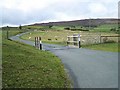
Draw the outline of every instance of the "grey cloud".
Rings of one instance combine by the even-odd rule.
[[[24,18],[25,20],[24,16],[24,13],[22,11],[14,9],[10,9],[4,8],[3,10],[2,19],[2,23],[5,24],[10,24],[8,23],[13,24],[21,24],[19,23],[25,21]]]
[[[63,4],[58,3],[50,4],[51,5],[41,10],[38,9],[32,10],[28,12],[24,12],[18,9],[14,9],[16,8],[12,9],[4,8],[3,11],[2,23],[3,25],[6,24],[11,24],[15,25],[24,24],[35,22],[40,22],[48,20],[56,19],[60,19],[58,17],[56,18],[55,14],[59,12],[65,13],[66,14],[70,16],[75,16],[75,17],[82,14],[86,14],[87,13],[86,4],[87,3],[76,2],[72,4],[72,5],[68,3],[69,4],[64,3],[66,4],[62,3]]]
[[[3,11],[2,18],[2,22],[3,26],[5,24],[10,24],[17,25],[30,23],[35,22],[40,22],[45,20],[49,20],[49,19],[53,18],[54,15],[52,14],[55,14],[48,10],[36,10],[28,12],[24,12],[20,10],[16,9],[10,9],[4,8]]]
[[[111,13],[117,13],[112,9],[114,8],[116,4],[110,3],[106,3],[105,5],[109,11],[105,13],[104,14],[104,15],[99,14],[101,13],[95,14],[91,13],[89,10],[88,5],[94,2],[84,2],[76,1],[78,2],[70,3],[55,3],[51,4],[43,9],[37,9],[31,10],[28,12],[24,12],[21,10],[13,8],[12,9],[4,8],[3,8],[2,12],[3,10],[2,17],[2,22],[3,26],[5,24],[11,24],[15,25],[26,24],[35,22],[39,22],[51,20],[53,19],[54,21],[55,19],[59,20],[59,17],[56,17],[56,13],[59,13],[60,12],[72,17],[78,17],[82,15],[89,18],[92,17],[92,18],[96,17],[100,18],[98,17],[108,17],[106,16],[112,17],[113,14]],[[112,5],[111,7],[109,6]]]
[[[120,20],[120,0],[118,3],[118,17]]]
[[[70,3],[61,3],[63,4],[56,3],[52,5],[51,10],[53,10],[55,12],[62,12],[72,16],[76,16],[87,13],[88,12],[87,5],[89,3],[85,2],[76,2],[74,3],[70,4],[72,3],[68,4]]]

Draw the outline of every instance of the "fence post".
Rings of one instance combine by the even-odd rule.
[[[38,44],[37,43],[37,36],[36,39],[36,49]]]
[[[7,29],[7,39],[9,39],[9,31]]]
[[[39,37],[37,37],[37,48],[39,48]]]
[[[81,48],[80,36],[80,35],[79,33],[78,38],[79,48]]]
[[[36,46],[36,36],[35,38],[35,48]]]
[[[101,38],[101,34],[100,37],[100,45],[102,43]]]
[[[67,47],[69,43],[68,44],[69,39],[68,38],[70,37],[67,37]]]
[[[10,29],[7,25],[7,34],[6,38],[9,39],[9,31]]]
[[[77,41],[76,39],[78,38],[74,36],[76,36],[76,34],[73,34],[73,41]],[[77,45],[77,43],[76,42],[72,42],[75,44],[73,45]]]

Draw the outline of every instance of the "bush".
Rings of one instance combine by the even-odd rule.
[[[76,31],[90,31],[86,29],[87,30],[83,29],[71,29],[69,30]]]
[[[19,27],[20,31],[22,28],[21,24]]]
[[[111,28],[110,31],[116,31],[116,28]]]
[[[63,28],[66,30],[70,30],[70,28],[68,27]]]
[[[48,39],[50,41],[53,39]]]
[[[27,29],[32,29],[30,27]]]
[[[52,28],[53,26],[54,25],[49,25],[49,28]]]

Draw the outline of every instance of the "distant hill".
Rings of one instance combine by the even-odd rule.
[[[120,24],[120,18],[119,20],[117,19],[84,19],[80,20],[66,21],[55,22],[43,23],[36,23],[28,26],[35,26],[33,25],[37,26],[41,25],[39,26],[47,26],[51,25],[56,26],[82,26],[86,27],[91,26],[92,27],[93,26],[94,27],[105,24],[118,24],[118,21]]]

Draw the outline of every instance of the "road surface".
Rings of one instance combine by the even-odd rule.
[[[49,44],[43,44],[43,46],[44,50],[48,50],[50,51],[60,58],[65,67],[67,71],[70,76],[70,77],[73,82],[74,89],[75,88],[118,88],[118,53],[110,52],[101,51],[85,49],[83,48],[77,49],[79,48],[71,48],[66,46],[62,46]],[[34,46],[34,42],[33,41],[23,40],[18,37],[24,34],[20,34],[12,37],[10,37],[10,39],[18,41]]]

